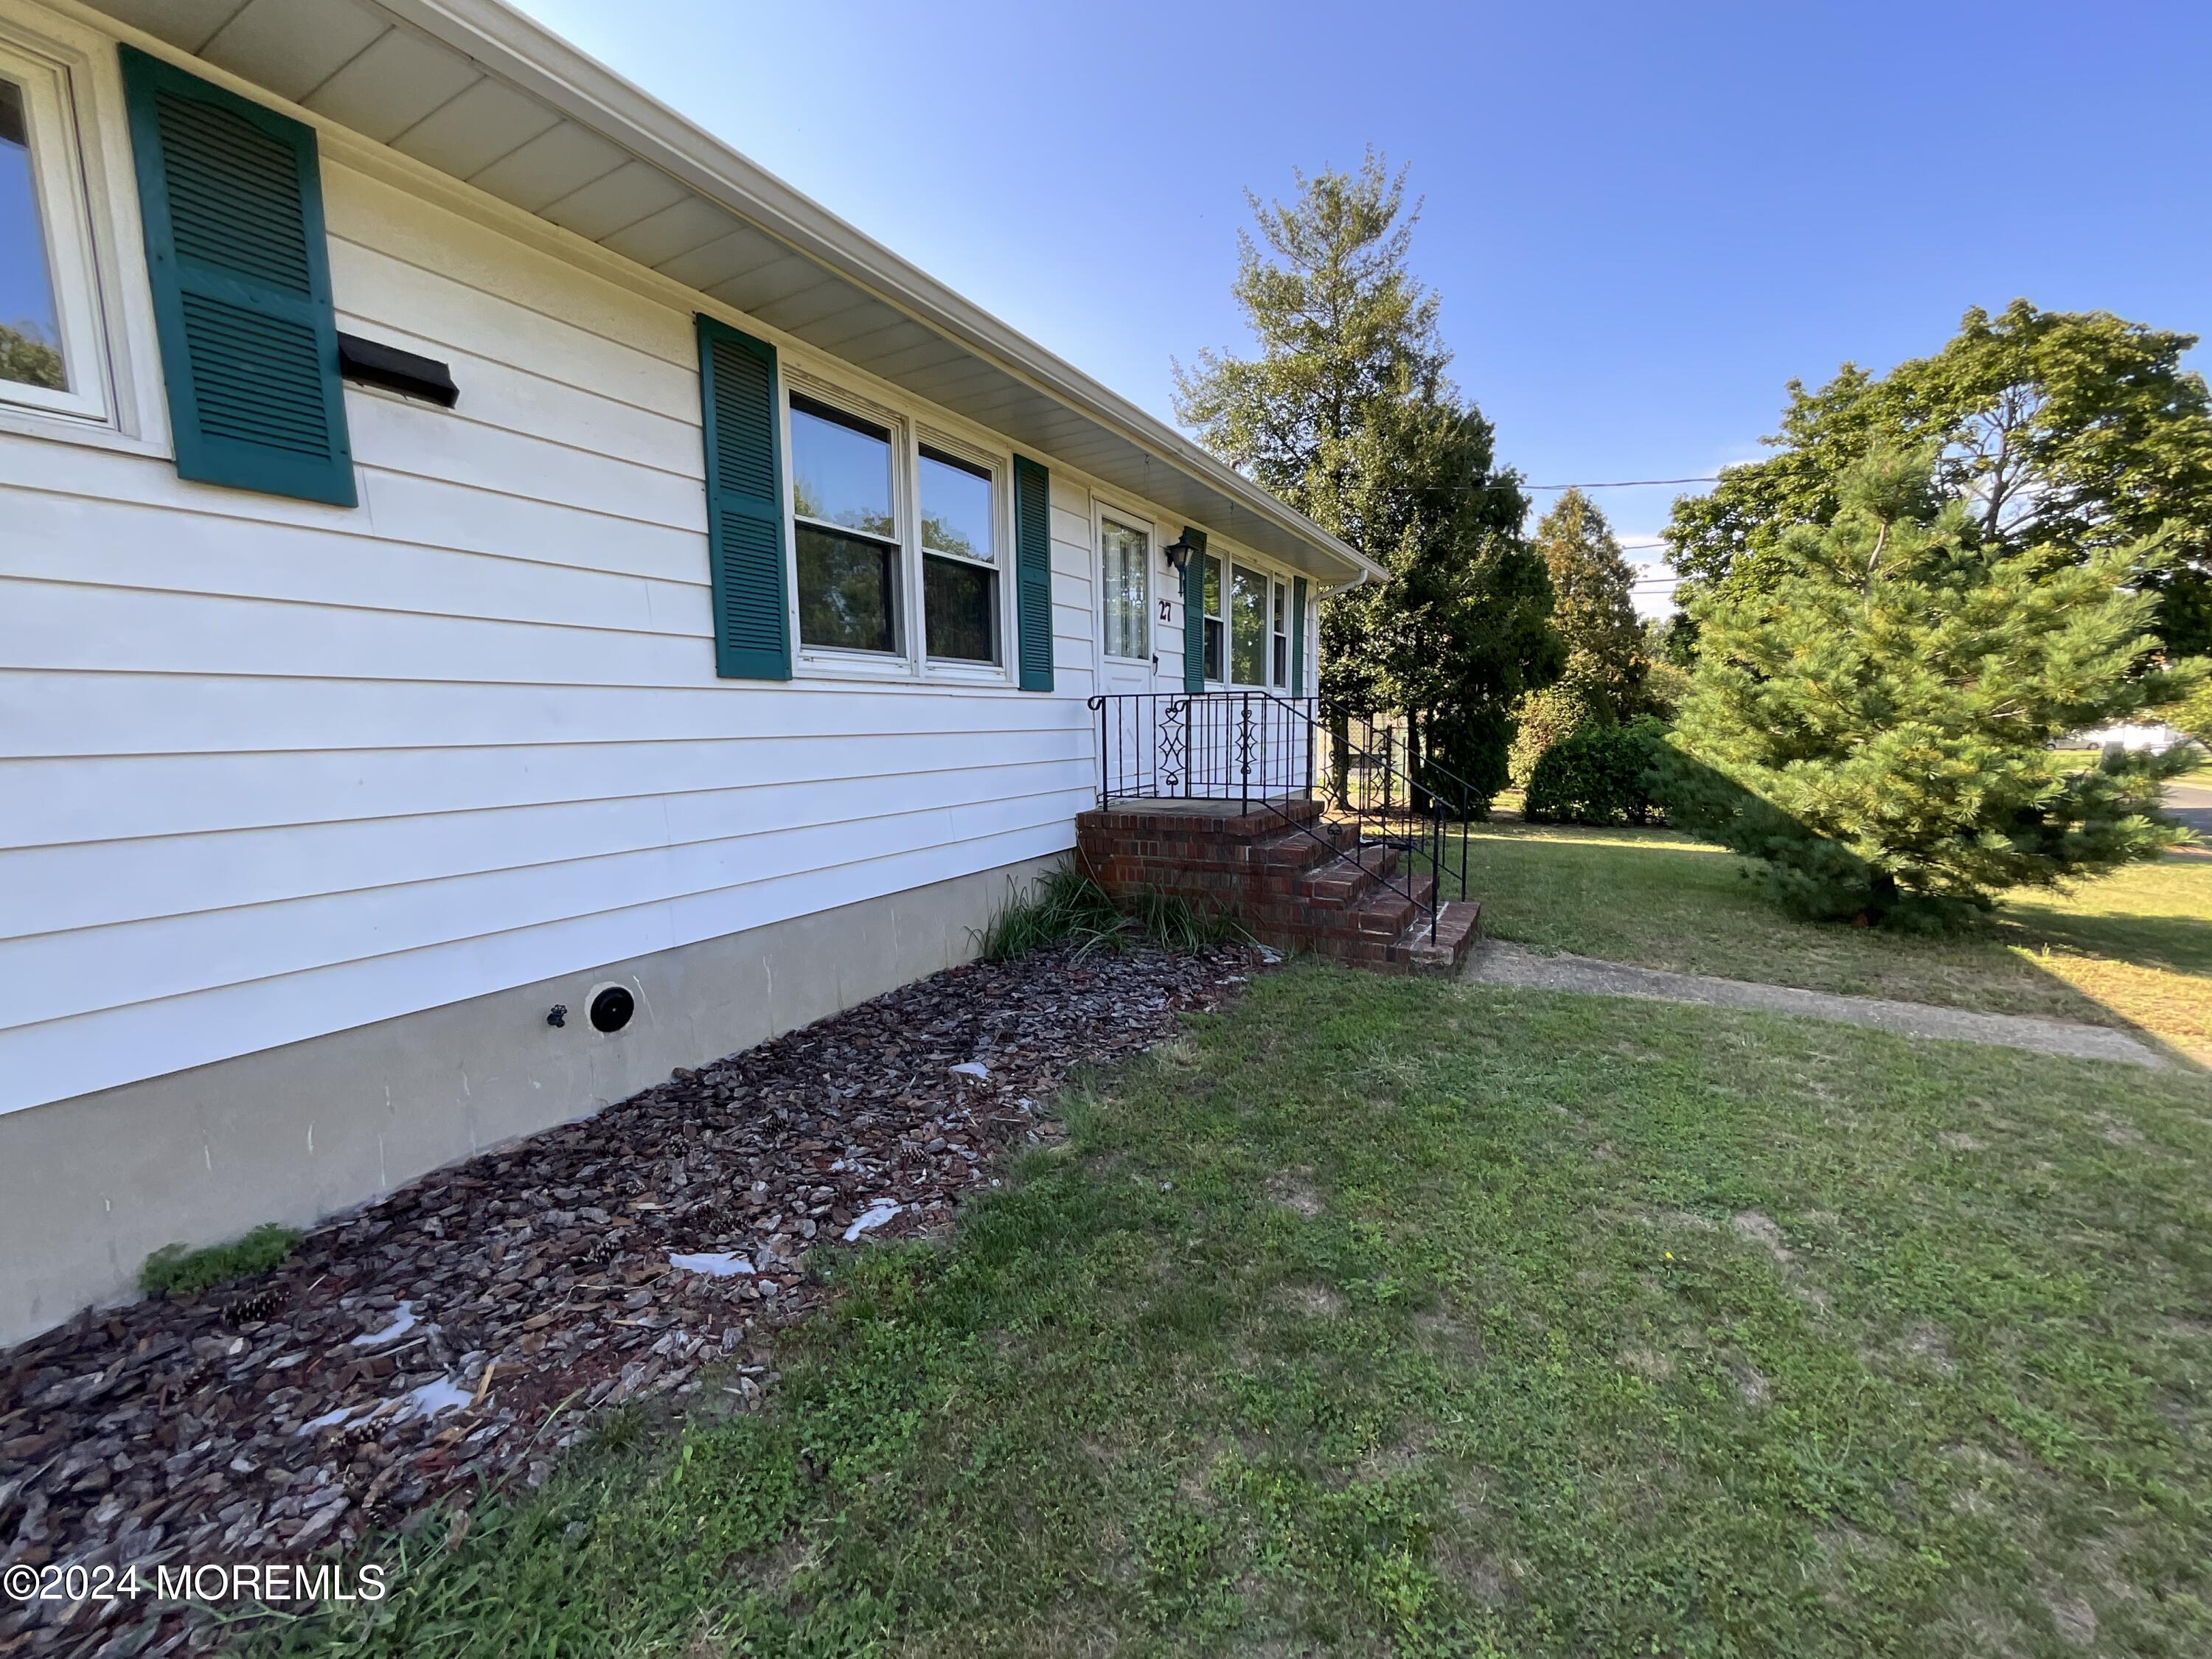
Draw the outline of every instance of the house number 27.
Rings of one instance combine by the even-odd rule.
[[[1171,601],[1164,599],[1159,601],[1158,619],[1161,623],[1167,623],[1171,620],[1170,612]]]

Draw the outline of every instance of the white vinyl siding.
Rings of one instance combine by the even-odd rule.
[[[687,305],[657,300],[343,161],[331,145],[322,163],[337,325],[449,363],[461,395],[450,412],[353,386],[345,394],[361,506],[349,510],[182,482],[151,434],[128,443],[0,425],[0,1098],[9,1111],[1065,850],[1097,787],[1094,720],[1084,702],[1099,685],[1098,559],[1091,482],[1048,453],[1055,696],[1024,696],[1007,684],[811,678],[776,684],[714,678],[695,331]],[[136,237],[119,246],[115,369],[159,395]],[[926,442],[939,432],[986,455],[1011,454],[1005,440],[869,384]],[[1175,621],[1153,628],[1161,687],[1181,684],[1180,587],[1154,565],[1152,599],[1175,601]],[[787,344],[787,362],[842,384],[839,366]],[[1115,497],[1158,526],[1181,522],[1159,504]],[[1217,535],[1218,556],[1267,568]]]
[[[717,682],[713,671],[698,392],[690,318],[325,158],[338,325],[449,362],[462,394],[452,412],[348,389],[362,506],[350,511],[181,483],[166,459],[0,433],[0,1109],[15,1109],[1064,849],[1094,787],[1087,696],[1094,656],[1088,489],[1054,477],[1057,696],[991,688]]]

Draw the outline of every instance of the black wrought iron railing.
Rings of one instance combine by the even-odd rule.
[[[1243,812],[1261,806],[1336,854],[1359,860],[1382,885],[1415,904],[1434,939],[1449,875],[1456,875],[1459,893],[1466,890],[1467,823],[1473,817],[1478,798],[1464,780],[1425,759],[1415,769],[1396,726],[1366,714],[1324,708],[1318,698],[1285,698],[1263,690],[1105,694],[1088,700],[1097,718],[1099,803],[1103,808],[1117,801],[1236,800]],[[1289,805],[1319,797],[1324,805],[1323,822],[1355,830],[1349,848],[1340,844],[1340,830],[1322,830]],[[1431,878],[1425,898],[1420,888],[1423,875]],[[1369,854],[1395,848],[1396,859]]]
[[[1097,719],[1099,799],[1102,806],[1118,799],[1237,800],[1242,811],[1271,799],[1308,799],[1316,779],[1317,698],[1286,699],[1256,691],[1114,694],[1089,699]]]

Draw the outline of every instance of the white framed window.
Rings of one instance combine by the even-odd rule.
[[[905,446],[902,424],[891,416],[878,416],[795,390],[788,398],[793,552],[799,643],[803,649],[891,659],[905,653],[905,540],[899,458]]]
[[[790,565],[796,672],[831,677],[928,680],[980,685],[1004,685],[1012,658],[1010,461],[1007,455],[924,426],[919,419],[831,382],[805,366],[787,369],[783,408],[789,493]]]
[[[1101,514],[1099,534],[1103,653],[1111,658],[1148,661],[1151,654],[1151,596],[1152,527],[1132,516],[1109,510]]]
[[[1274,688],[1288,690],[1290,684],[1290,644],[1289,619],[1291,589],[1288,582],[1277,578],[1273,584],[1273,617],[1270,672],[1270,683]]]
[[[1203,678],[1207,682],[1218,684],[1224,681],[1226,640],[1222,561],[1211,554],[1201,556],[1200,599],[1202,609]]]
[[[1229,621],[1230,684],[1263,688],[1267,683],[1270,580],[1264,573],[1232,562],[1230,567]]]
[[[1000,525],[998,473],[992,466],[926,441],[917,449],[925,641],[929,661],[951,665],[997,666],[1005,660],[1000,573],[1003,566]]]
[[[88,201],[93,187],[75,114],[79,104],[70,58],[9,28],[0,28],[0,406],[105,424],[110,422],[114,404],[105,318]]]

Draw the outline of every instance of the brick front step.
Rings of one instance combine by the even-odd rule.
[[[1079,854],[1088,872],[1117,897],[1152,890],[1173,894],[1200,907],[1235,916],[1258,940],[1288,950],[1303,950],[1388,972],[1455,972],[1479,933],[1479,904],[1449,902],[1437,917],[1436,940],[1431,942],[1428,913],[1437,890],[1431,876],[1405,877],[1401,849],[1377,844],[1359,847],[1353,826],[1322,819],[1317,801],[1286,800],[1243,806],[1239,803],[1133,801],[1082,814],[1077,818]]]
[[[1480,937],[1480,902],[1470,900],[1446,902],[1437,915],[1433,941],[1426,927],[1418,924],[1398,943],[1407,956],[1408,971],[1455,976]]]
[[[1379,879],[1395,876],[1401,860],[1398,849],[1384,846],[1370,846],[1349,851],[1304,871],[1298,884],[1300,895],[1314,904],[1342,908],[1351,908],[1376,887]]]

